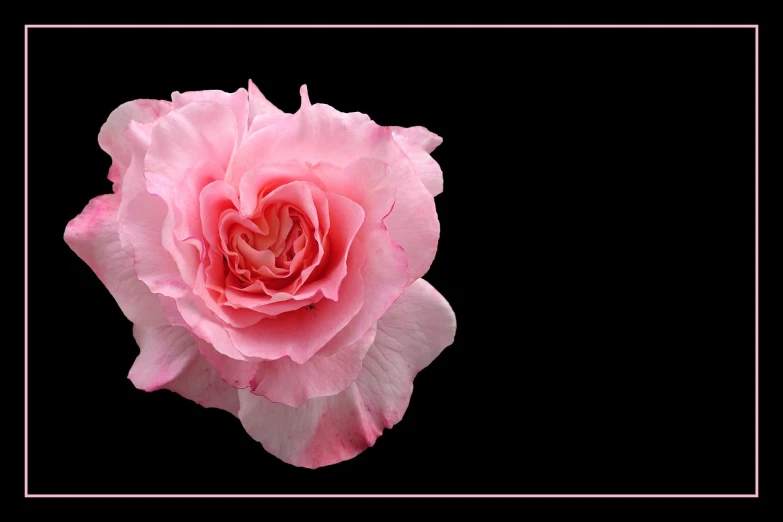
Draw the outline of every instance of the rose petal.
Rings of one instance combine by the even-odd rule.
[[[176,379],[167,385],[166,388],[183,396],[206,408],[217,408],[227,411],[236,416],[239,410],[238,390],[225,382],[216,371],[203,357],[199,357]]]
[[[325,186],[317,176],[308,169],[295,162],[277,163],[266,164],[253,169],[242,176],[241,183],[236,185],[241,202],[240,209],[245,216],[255,215],[260,199],[286,184],[294,182],[303,182],[312,183],[322,190],[326,190]]]
[[[211,365],[201,357],[197,342],[185,328],[173,326],[149,327],[134,325],[134,335],[141,350],[128,376],[137,388],[149,391],[160,389],[169,389],[205,407],[216,407],[237,415],[239,406],[237,390],[223,381]]]
[[[140,99],[122,104],[111,113],[99,132],[98,141],[101,148],[112,157],[112,165],[109,178],[115,185],[115,193],[120,188],[122,180],[131,160],[131,149],[124,136],[124,131],[132,120],[141,123],[151,123],[170,111],[172,107],[171,102],[158,100]]]
[[[305,283],[299,290],[304,294],[318,290],[322,293],[325,298],[335,301],[339,301],[339,288],[348,271],[347,266],[348,255],[353,241],[365,219],[365,213],[362,207],[350,199],[335,193],[327,193],[326,197],[328,201],[330,227],[323,240],[328,243],[330,251],[329,259],[320,266],[318,276],[314,281]],[[312,271],[317,266],[310,266],[303,274],[308,271]]]
[[[445,299],[424,280],[416,280],[378,322],[375,340],[363,361],[363,367],[355,383],[338,395],[311,399],[297,408],[275,403],[244,390],[239,391],[240,405],[239,418],[248,433],[268,451],[287,463],[312,468],[333,464],[352,458],[374,443],[384,428],[390,428],[401,419],[408,405],[413,389],[413,380],[417,373],[432,362],[442,350],[453,342],[456,326],[454,314]]]
[[[175,261],[163,246],[164,224],[167,214],[166,204],[158,197],[142,192],[129,202],[124,213],[119,219],[120,234],[131,247],[137,278],[147,285],[152,292],[176,299],[189,293],[190,289],[184,282]],[[173,232],[168,231],[167,236]]]
[[[218,90],[192,91],[182,93],[176,92],[172,93],[172,101],[175,109],[196,102],[212,102],[229,107],[235,115],[237,128],[237,141],[241,142],[249,126],[249,110],[248,91],[242,88],[233,93],[229,93]]]
[[[433,198],[421,182],[412,175],[401,172],[395,176],[396,195],[394,207],[389,215],[384,219],[384,223],[393,240],[402,247],[406,254],[411,283],[420,278],[428,271],[436,255],[440,231],[440,226]]]
[[[202,161],[188,171],[175,191],[174,200],[168,202],[169,215],[173,218],[175,239],[182,243],[178,245],[164,245],[175,260],[179,268],[184,281],[190,286],[194,285],[199,265],[206,255],[207,246],[201,219],[199,197],[202,190],[210,183],[222,179],[224,172],[219,166],[207,161]],[[185,245],[192,247],[189,255]]]
[[[82,212],[68,223],[64,233],[64,240],[75,253],[90,267],[112,295],[127,318],[134,323],[151,325],[166,324],[160,302],[138,278],[135,271],[132,257],[128,256],[121,244],[118,232],[117,212],[120,198],[119,194],[109,194],[96,197],[89,202]]]
[[[391,127],[392,134],[399,145],[412,162],[420,179],[432,196],[436,196],[443,191],[443,175],[440,166],[429,154],[443,142],[442,138],[423,127],[418,126],[409,128]]]
[[[137,357],[129,373],[128,377],[139,390],[152,391],[163,387],[179,376],[194,359],[200,357],[197,344],[189,332],[185,328],[170,326],[154,326],[134,325],[133,334],[140,349],[140,353]]]
[[[359,267],[365,263],[365,250],[361,248],[351,248],[348,260],[348,275],[341,284],[339,302],[323,299],[317,303],[317,314],[305,307],[268,319],[246,328],[226,330],[234,348],[248,358],[274,360],[288,355],[295,363],[303,364],[350,322],[362,307],[364,296],[364,282],[359,272]],[[216,340],[204,337],[219,351],[228,355],[220,344],[221,339]]]
[[[269,102],[254,83],[252,80],[249,80],[248,90],[249,96],[249,115],[248,124],[251,124],[257,118],[272,118],[285,116],[285,113]]]
[[[161,196],[165,201],[173,201],[175,191],[190,168],[202,161],[208,161],[225,170],[228,166],[237,142],[237,125],[235,115],[229,107],[213,102],[195,102],[170,112],[158,121],[157,125],[152,131],[149,149],[145,157],[145,173],[147,189],[150,193]]]
[[[234,360],[221,354],[205,342],[200,345],[202,354],[216,369],[226,381],[239,388],[249,387],[254,394],[263,396],[272,402],[279,402],[296,408],[313,397],[323,397],[337,394],[344,390],[354,382],[362,367],[362,361],[374,339],[376,333],[374,325],[354,344],[328,357],[316,355],[303,364],[297,364],[287,357],[275,360],[255,363]]]
[[[322,355],[329,355],[356,341],[371,325],[375,323],[401,294],[409,281],[406,253],[393,241],[383,222],[395,203],[396,188],[389,168],[383,161],[365,158],[352,163],[342,170],[324,162],[314,166],[313,170],[323,181],[329,189],[346,195],[365,209],[366,214],[364,222],[358,234],[362,246],[372,252],[361,271],[365,286],[364,305],[347,326],[333,338],[318,352]]]

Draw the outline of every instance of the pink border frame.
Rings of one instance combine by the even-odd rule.
[[[24,259],[25,263],[24,280],[24,360],[25,382],[24,399],[25,421],[24,487],[25,497],[34,498],[277,498],[285,497],[300,498],[357,498],[366,497],[389,498],[547,498],[759,498],[759,415],[758,411],[759,395],[759,301],[758,230],[759,210],[758,182],[759,114],[758,110],[759,102],[758,82],[759,25],[297,25],[77,25],[25,25],[24,41],[25,120],[24,165],[25,170],[24,187]],[[28,490],[28,33],[31,28],[41,29],[46,28],[239,28],[269,29],[300,28],[370,28],[461,29],[470,28],[505,29],[617,28],[648,29],[665,28],[713,28],[753,28],[755,32],[755,462],[755,492],[751,494],[546,494],[326,494],[103,494],[30,494]]]

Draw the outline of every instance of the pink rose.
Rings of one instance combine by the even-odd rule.
[[[131,322],[140,353],[128,374],[135,387],[148,391],[167,388],[206,407],[222,408],[237,416],[249,434],[275,456],[294,465],[313,468],[353,458],[402,418],[411,396],[414,377],[454,340],[456,321],[448,302],[422,278],[435,257],[440,229],[433,197],[442,191],[442,172],[429,154],[443,140],[423,127],[381,127],[361,113],[342,113],[327,105],[311,105],[304,85],[300,110],[292,115],[278,110],[250,81],[249,90],[173,93],[172,101],[138,100],[123,104],[111,114],[98,135],[99,145],[113,158],[108,177],[113,183],[113,193],[96,197],[65,228],[65,241],[96,273]]]

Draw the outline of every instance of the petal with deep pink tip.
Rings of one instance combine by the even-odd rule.
[[[354,457],[373,444],[385,428],[390,428],[400,421],[409,403],[416,374],[431,363],[454,339],[456,320],[449,304],[433,287],[423,280],[416,280],[377,324],[376,337],[363,361],[362,369],[354,384],[338,395],[311,399],[297,408],[271,402],[246,390],[239,390],[240,405],[239,418],[248,433],[268,451],[287,463],[309,468],[315,468],[340,462]]]
[[[89,202],[82,212],[68,223],[64,233],[64,240],[75,253],[90,267],[112,295],[127,318],[134,323],[152,325],[166,324],[159,299],[137,277],[132,258],[123,248],[119,239],[117,214],[120,198],[119,194],[109,194],[96,197]]]

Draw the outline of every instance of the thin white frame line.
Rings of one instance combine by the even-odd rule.
[[[644,28],[659,29],[664,28],[681,29],[693,29],[697,28],[712,29],[741,28],[758,28],[758,24],[719,24],[715,25],[703,24],[606,24],[598,25],[580,24],[568,25],[548,24],[540,25],[518,24],[235,24],[126,24],[93,24],[60,25],[56,24],[29,24],[25,28],[106,28],[159,29],[182,28],[207,29],[301,29],[305,28],[344,29],[551,29],[555,28],[560,29],[639,29]]]
[[[359,24],[354,25],[340,24],[239,25],[174,25],[166,24],[158,25],[140,24],[122,25],[100,24],[93,25],[73,24],[26,24],[24,34],[25,51],[24,76],[25,91],[24,96],[25,119],[24,124],[24,263],[24,341],[25,345],[24,360],[25,381],[24,386],[24,406],[25,410],[24,429],[24,492],[26,498],[288,498],[352,498],[367,497],[390,498],[605,498],[759,498],[759,259],[759,24],[638,24],[592,25],[588,24],[540,25],[510,24],[457,25]],[[28,271],[29,256],[28,251],[28,159],[29,129],[28,118],[29,56],[28,52],[29,30],[35,28],[82,28],[141,28],[154,29],[187,28],[205,29],[210,28],[251,28],[262,29],[285,28],[333,28],[337,29],[384,28],[396,29],[407,28],[423,29],[442,28],[466,29],[471,28],[508,29],[592,29],[623,28],[632,29],[655,28],[691,29],[698,28],[714,29],[741,28],[754,28],[755,34],[755,369],[755,494],[540,494],[401,494],[397,495],[377,494],[225,494],[184,495],[172,494],[141,494],[137,495],[115,494],[29,494],[28,392],[29,388],[28,335],[29,320]]]

